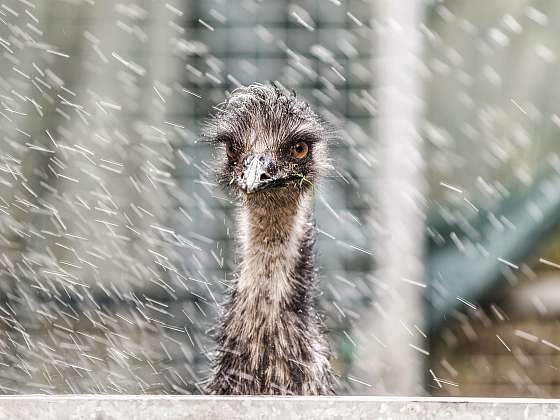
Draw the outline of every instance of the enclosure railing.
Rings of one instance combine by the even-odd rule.
[[[560,399],[496,398],[372,397],[235,397],[179,396],[84,395],[41,396],[28,395],[24,396],[0,396],[0,418],[60,420],[67,419],[128,419],[195,419],[199,420],[214,419],[280,419],[284,420],[295,419],[317,420],[336,419],[387,419],[466,420],[473,419],[544,420],[560,418]]]

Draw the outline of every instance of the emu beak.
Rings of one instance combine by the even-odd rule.
[[[251,155],[246,157],[243,163],[244,168],[242,185],[247,193],[251,193],[263,189],[275,179],[271,174],[273,165],[273,160],[271,156],[267,155]]]

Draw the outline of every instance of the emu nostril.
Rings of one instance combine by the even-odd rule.
[[[264,172],[260,175],[259,179],[260,181],[264,181],[272,179],[271,178],[271,177],[268,173]]]

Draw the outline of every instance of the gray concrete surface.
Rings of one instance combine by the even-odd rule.
[[[154,396],[97,396],[93,395],[55,396],[4,396],[0,397],[0,419],[34,420],[39,419],[81,419],[110,420],[125,419],[191,419],[204,420],[225,419],[229,420],[244,419],[303,419],[308,420],[321,419],[392,419],[461,420],[489,419],[514,420],[520,419],[543,420],[560,419],[560,400],[525,399],[457,398],[346,397],[285,397],[281,398],[255,397]]]

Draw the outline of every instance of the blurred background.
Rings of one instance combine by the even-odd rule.
[[[560,143],[559,30],[560,3],[552,0],[412,0],[206,1],[184,0],[1,0],[0,15],[0,393],[201,393],[208,373],[208,355],[219,302],[236,266],[234,203],[216,188],[211,170],[214,157],[206,145],[198,143],[201,124],[235,87],[274,79],[307,100],[320,115],[338,129],[340,139],[330,146],[335,169],[317,190],[316,210],[321,286],[318,302],[327,324],[339,394],[406,394],[452,396],[560,396]]]

